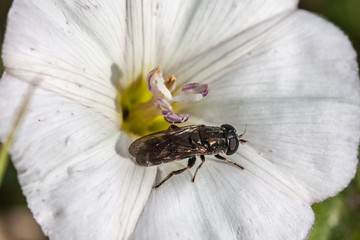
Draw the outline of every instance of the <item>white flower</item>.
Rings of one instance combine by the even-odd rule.
[[[305,239],[314,221],[311,204],[333,196],[346,186],[356,171],[356,155],[360,132],[360,94],[355,52],[342,32],[321,18],[296,9],[297,1],[289,0],[276,1],[256,0],[249,1],[185,0],[158,1],[82,0],[47,1],[15,0],[9,15],[3,51],[3,59],[6,70],[0,82],[0,135],[3,142],[30,83],[36,80],[40,85],[35,91],[27,114],[15,140],[11,154],[19,175],[19,180],[33,215],[47,235],[52,239]],[[156,190],[152,188],[164,175],[183,166],[186,160],[147,168],[136,165],[127,148],[136,137],[166,126],[161,113],[154,111],[135,111],[137,107],[151,98],[151,93],[146,90],[146,76],[155,66],[161,66],[165,76],[175,75],[179,84],[192,83],[211,84],[208,96],[196,103],[176,103],[173,110],[180,114],[191,114],[190,123],[218,126],[228,122],[240,132],[247,126],[246,140],[250,142],[240,146],[238,152],[230,157],[246,169],[240,170],[230,164],[222,163],[209,156],[197,176],[195,183],[191,183],[191,170],[173,177]]]

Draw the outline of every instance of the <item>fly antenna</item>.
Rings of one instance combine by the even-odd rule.
[[[248,142],[248,141],[241,138],[245,135],[247,128],[247,124],[246,124],[244,132],[242,134],[238,135],[238,139],[241,144],[244,144]]]

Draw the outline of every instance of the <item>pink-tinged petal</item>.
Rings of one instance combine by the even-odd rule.
[[[208,93],[209,91],[209,87],[208,84],[193,83],[189,83],[184,85],[183,86],[181,90],[181,91],[187,94],[192,93],[201,93],[204,98]]]
[[[185,122],[190,118],[190,114],[185,115],[181,115],[172,111],[162,111],[162,115],[163,114],[166,121],[173,124],[176,124]]]

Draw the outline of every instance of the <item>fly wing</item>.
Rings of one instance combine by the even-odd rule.
[[[203,154],[207,151],[205,147],[200,145],[194,144],[191,140],[191,134],[198,131],[204,125],[193,125],[179,128],[171,128],[167,130],[154,133],[140,138],[135,141],[130,145],[129,150],[130,154],[134,156],[138,164],[145,166],[157,165],[165,162],[169,162],[174,160],[187,158],[196,155]]]

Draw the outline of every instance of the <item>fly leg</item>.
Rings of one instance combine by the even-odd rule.
[[[194,166],[194,165],[196,161],[196,157],[195,156],[188,158],[188,164],[186,168],[185,166],[185,168],[170,172],[171,173],[166,176],[168,177],[166,177],[158,184],[154,187],[155,189],[159,187],[166,181],[171,177],[174,175],[180,174],[181,173],[189,169]]]
[[[198,167],[197,168],[194,174],[192,181],[193,183],[195,181],[195,177],[196,177],[198,171],[201,167],[205,161],[205,159],[204,155],[200,155],[201,161],[202,161]]]
[[[238,164],[233,162],[222,156],[218,154],[216,154],[215,157],[219,159],[223,160],[229,163],[231,163],[238,167],[242,169],[244,169],[244,167],[243,167]]]

